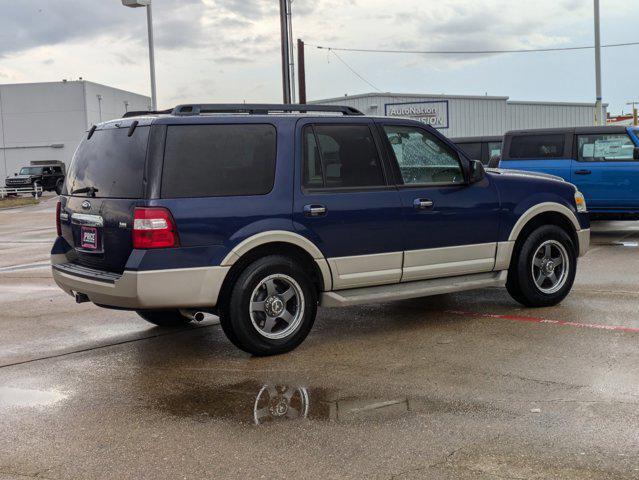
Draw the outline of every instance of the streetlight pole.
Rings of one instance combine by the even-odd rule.
[[[290,57],[288,14],[288,0],[280,0],[280,16],[281,38],[282,71],[283,104],[291,104],[291,80]]]
[[[149,56],[151,87],[152,110],[157,112],[157,96],[156,79],[155,64],[154,41],[153,27],[152,4],[152,0],[122,0],[122,4],[127,7],[133,8],[146,7],[148,35]]]
[[[602,104],[602,90],[601,67],[601,49],[600,26],[600,0],[594,0],[595,48],[595,59],[596,81],[596,93],[595,116],[595,125],[603,125],[605,121],[604,118]]]

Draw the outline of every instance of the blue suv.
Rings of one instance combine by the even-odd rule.
[[[500,168],[541,172],[556,175],[574,184],[584,195],[588,205],[591,219],[604,219],[608,220],[623,219],[639,220],[639,127],[607,126],[601,127],[558,128],[539,130],[511,131],[506,133]]]
[[[181,105],[170,111],[139,114],[92,127],[75,153],[57,209],[58,237],[52,249],[52,269],[56,283],[79,302],[90,301],[102,307],[134,311],[155,325],[174,326],[201,319],[204,312],[218,314],[226,336],[238,347],[257,356],[291,351],[305,339],[313,324],[318,306],[341,307],[505,285],[515,300],[530,307],[555,305],[569,293],[575,277],[577,258],[588,250],[590,229],[584,198],[570,182],[523,173],[487,172],[434,129],[413,120],[367,117],[352,108],[309,105]]]

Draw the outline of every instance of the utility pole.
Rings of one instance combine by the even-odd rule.
[[[292,103],[295,103],[296,97],[295,69],[295,56],[293,36],[292,17],[292,4],[293,0],[287,0],[287,16],[288,36],[290,69],[291,99]]]
[[[595,48],[595,59],[596,81],[596,93],[595,116],[595,125],[605,125],[605,121],[603,113],[602,98],[601,60],[601,49],[600,26],[600,0],[594,0]]]
[[[639,104],[639,101],[631,101],[633,102],[628,102],[627,105],[631,105],[633,110],[633,125],[635,126],[639,126],[639,122],[637,104]]]
[[[291,86],[290,53],[288,18],[288,7],[287,9],[288,0],[280,0],[280,16],[281,38],[282,71],[282,73],[283,104],[291,104]]]
[[[306,104],[307,100],[306,95],[306,88],[305,65],[305,46],[304,42],[300,38],[297,41],[298,67],[299,95],[299,104]]]

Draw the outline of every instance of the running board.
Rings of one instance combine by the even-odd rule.
[[[340,307],[364,304],[379,303],[390,301],[422,297],[489,287],[501,287],[505,285],[507,276],[507,270],[499,272],[492,272],[426,280],[395,284],[352,289],[337,291],[325,292],[321,294],[320,305],[324,307]]]

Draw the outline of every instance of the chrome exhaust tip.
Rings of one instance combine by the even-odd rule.
[[[201,311],[193,310],[180,310],[180,313],[185,317],[192,321],[199,322],[197,323],[202,322],[205,318],[205,313]]]

